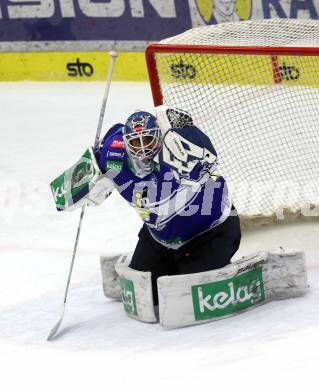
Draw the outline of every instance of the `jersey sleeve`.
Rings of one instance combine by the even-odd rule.
[[[109,175],[110,168],[115,166],[117,162],[121,163],[116,165],[122,165],[124,159],[126,154],[125,147],[122,135],[123,124],[119,123],[111,127],[102,139],[95,151],[95,155],[100,169],[103,174]]]
[[[88,200],[89,200],[88,204],[92,206],[101,204],[112,192],[114,188],[114,182],[113,180],[122,169],[126,155],[125,148],[122,136],[122,132],[123,124],[119,123],[112,126],[107,132],[98,145],[94,152],[98,166],[102,174],[94,184],[90,192]]]
[[[87,204],[90,206],[96,206],[101,204],[112,193],[114,186],[113,178],[116,176],[123,164],[123,162],[119,160],[124,158],[124,143],[122,137],[122,132],[123,124],[119,123],[112,126],[107,132],[98,145],[94,152],[97,164],[102,174],[98,178],[92,185],[90,192],[88,195]]]

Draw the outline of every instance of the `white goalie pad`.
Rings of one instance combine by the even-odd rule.
[[[149,272],[144,272],[131,269],[125,261],[125,258],[121,258],[115,265],[115,270],[118,275],[121,289],[122,300],[125,312],[130,317],[137,320],[150,323],[157,322],[157,318],[155,314],[154,307],[152,290],[151,273]]]
[[[122,300],[122,295],[120,283],[118,275],[115,270],[116,263],[122,260],[125,264],[129,265],[130,264],[132,253],[124,253],[122,254],[118,254],[110,256],[111,255],[102,255],[100,258],[100,262],[102,274],[102,278],[103,290],[106,297],[120,301]]]
[[[304,253],[300,251],[282,251],[278,253],[260,252],[254,255],[245,257],[234,263],[217,270],[193,274],[172,276],[163,276],[158,279],[159,308],[160,324],[168,328],[175,328],[204,323],[228,317],[255,307],[273,300],[292,298],[304,295],[308,287]]]

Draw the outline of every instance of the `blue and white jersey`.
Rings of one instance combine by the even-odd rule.
[[[216,152],[209,138],[195,126],[178,129],[172,129],[165,135],[162,149],[149,166],[145,167],[144,172],[138,161],[134,161],[127,153],[123,140],[122,134],[123,124],[117,124],[110,129],[101,142],[96,152],[97,162],[102,172],[110,179],[120,194],[138,213],[148,228],[154,239],[166,247],[176,249],[200,234],[220,224],[229,216],[232,205],[226,182],[217,172],[217,159]]]

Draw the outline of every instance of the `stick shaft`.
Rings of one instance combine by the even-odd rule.
[[[65,291],[63,305],[63,310],[59,320],[52,329],[47,339],[48,341],[52,339],[57,333],[62,322],[63,317],[71,280],[75,260],[81,231],[82,224],[86,208],[86,203],[82,207],[78,226],[77,231],[70,267]],[[105,90],[101,108],[99,118],[94,144],[94,148],[98,145],[101,133],[105,112],[106,105],[109,93],[112,77],[114,67],[115,63],[118,53],[114,51],[111,51],[110,54],[111,59],[107,77]]]
[[[77,231],[76,238],[73,251],[72,258],[69,271],[67,283],[65,291],[64,300],[64,304],[66,304],[68,292],[72,274],[74,263],[77,251],[79,239],[80,237],[81,228],[83,220],[83,219],[85,212],[86,207],[85,203],[82,207],[80,217]]]
[[[94,143],[94,148],[98,145],[101,133],[105,112],[106,105],[109,94],[109,91],[111,83],[113,71],[116,59],[118,55],[118,53],[114,51],[111,51],[110,54],[111,59],[108,73],[106,83],[104,95],[100,112],[96,135]]]

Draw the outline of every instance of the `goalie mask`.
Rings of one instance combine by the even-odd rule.
[[[123,137],[126,148],[130,156],[142,160],[152,160],[161,148],[162,143],[161,136],[161,132],[154,116],[147,112],[141,111],[133,114],[126,121],[124,128]]]

